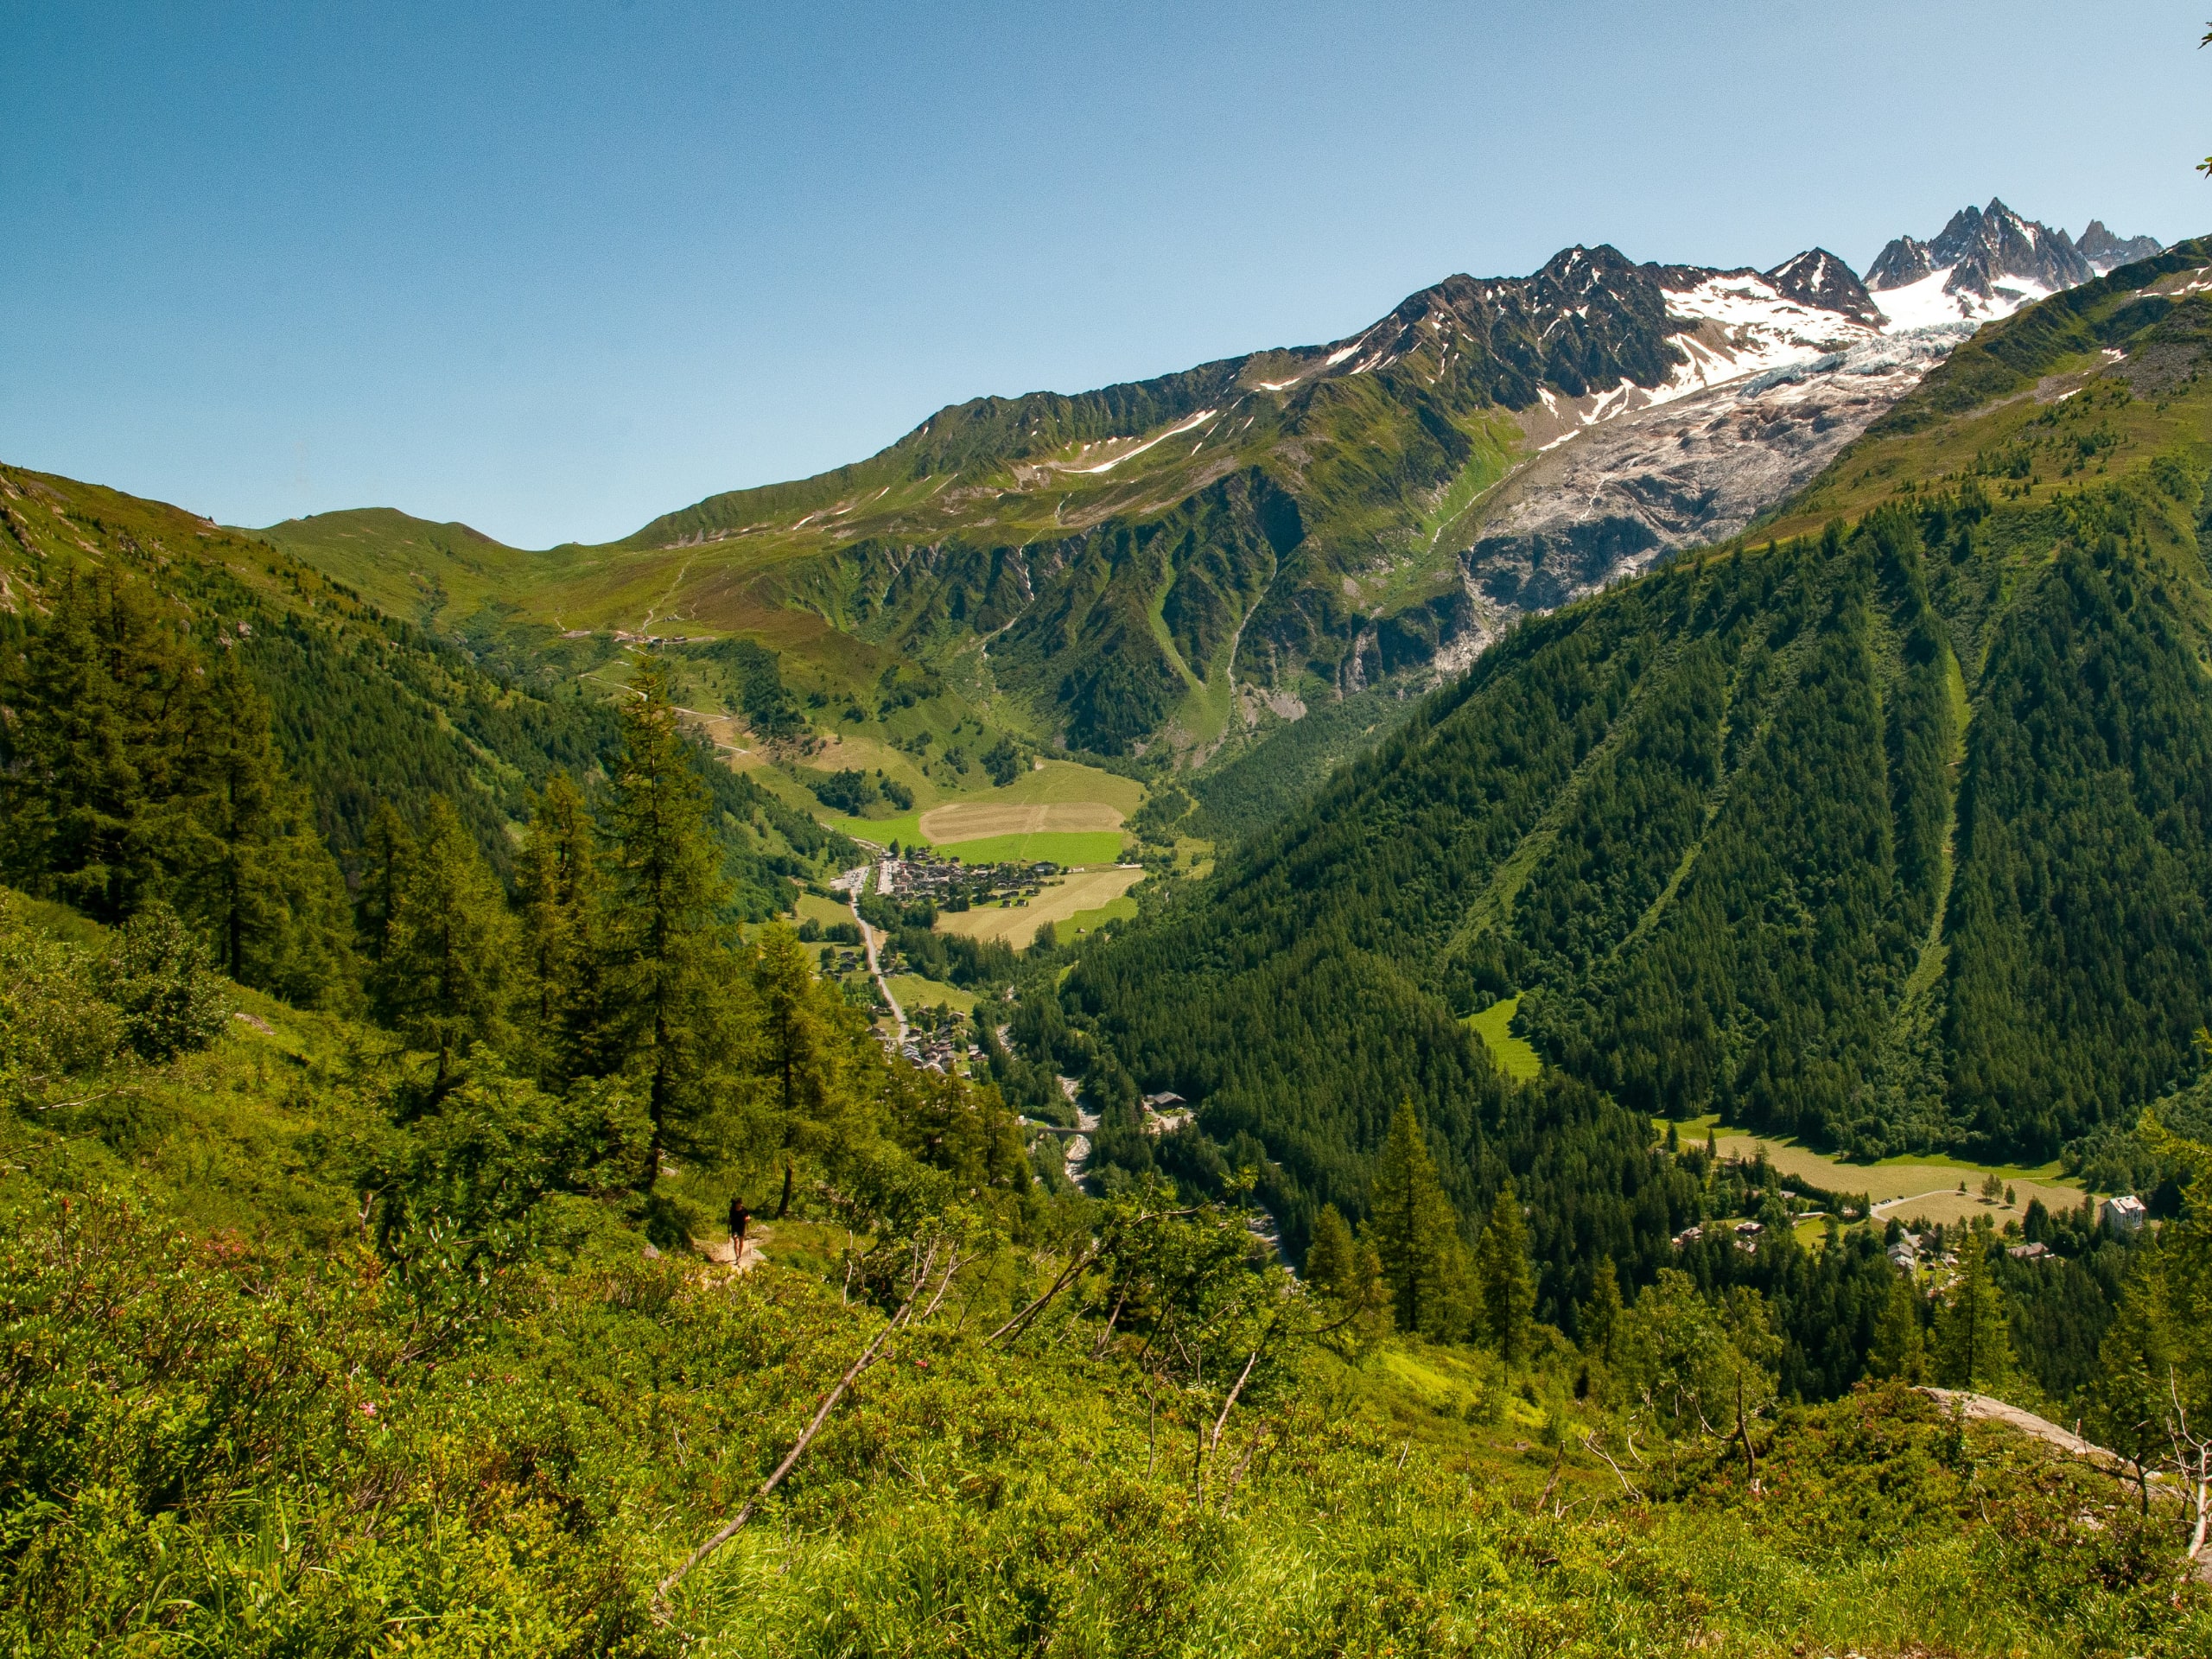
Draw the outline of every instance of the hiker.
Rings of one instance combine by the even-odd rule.
[[[745,1235],[751,1218],[750,1213],[739,1197],[732,1195],[728,1217],[728,1230],[733,1245],[733,1262],[741,1261],[745,1243]]]

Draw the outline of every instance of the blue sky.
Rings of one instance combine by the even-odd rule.
[[[1956,207],[1991,197],[2078,232],[2090,216],[2167,240],[2212,229],[2212,188],[2190,169],[2212,146],[2212,52],[2196,53],[2204,2],[1713,3],[925,5],[581,3],[222,7],[0,0],[0,458],[175,501],[236,524],[366,504],[456,518],[521,545],[610,538],[712,492],[801,475],[874,452],[950,401],[1131,379],[1253,348],[1342,336],[1447,273],[1521,274],[1571,242],[1611,241],[1636,258],[1764,266],[1819,243],[1862,269],[1891,234],[1932,235]]]

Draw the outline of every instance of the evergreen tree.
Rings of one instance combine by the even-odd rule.
[[[1371,1176],[1369,1232],[1390,1290],[1399,1329],[1442,1338],[1458,1338],[1465,1328],[1450,1329],[1456,1290],[1464,1297],[1464,1272],[1455,1273],[1459,1244],[1456,1216],[1444,1191],[1410,1098],[1398,1107]]]
[[[2013,1369],[2002,1300],[1993,1282],[1988,1262],[1989,1243],[1985,1228],[1967,1228],[1958,1247],[1961,1268],[1936,1317],[1933,1368],[1938,1382],[1952,1388],[1977,1389],[2000,1382]]]
[[[1611,1256],[1600,1258],[1592,1277],[1592,1294],[1582,1308],[1580,1325],[1581,1347],[1585,1355],[1592,1358],[1611,1359],[1613,1340],[1624,1309],[1616,1267]]]
[[[5,694],[9,764],[0,770],[0,866],[10,880],[35,893],[63,899],[102,921],[115,923],[169,887],[165,853],[174,845],[182,805],[181,778],[200,676],[195,653],[141,589],[103,569],[89,575],[72,570],[54,584],[51,614],[12,665]]]
[[[206,950],[167,906],[156,899],[144,904],[124,923],[94,969],[93,986],[119,1013],[122,1040],[141,1058],[158,1065],[181,1053],[207,1049],[227,1027],[231,1014],[219,981],[208,966]]]
[[[1484,1332],[1509,1365],[1526,1360],[1530,1351],[1531,1318],[1536,1297],[1528,1255],[1527,1230],[1514,1185],[1509,1178],[1500,1190],[1478,1243],[1476,1269]]]
[[[1351,1230],[1333,1204],[1325,1205],[1315,1223],[1305,1263],[1305,1281],[1313,1293],[1345,1301],[1356,1294],[1358,1267],[1357,1250]]]
[[[2119,1312],[2100,1345],[2098,1375],[2089,1391],[2088,1428],[2094,1440],[2136,1463],[2139,1474],[2170,1453],[2169,1423],[2177,1393],[2184,1406],[2193,1403],[2180,1384],[2184,1362],[2167,1306],[2167,1263],[2155,1235],[2135,1255],[2124,1284]],[[2147,1508],[2147,1483],[2139,1480],[2139,1492]]]
[[[1921,1316],[1921,1300],[1910,1274],[1896,1274],[1876,1328],[1873,1344],[1868,1355],[1867,1368],[1873,1376],[1912,1383],[1923,1382],[1926,1369],[1925,1346]]]
[[[467,828],[442,798],[433,802],[420,843],[407,860],[386,925],[383,955],[371,979],[378,1014],[411,1045],[438,1058],[432,1097],[442,1096],[456,1081],[458,1061],[480,1042],[496,1050],[511,1046],[513,1033],[507,1017],[510,967],[514,957],[514,931],[503,896]]]
[[[700,1150],[715,1104],[708,1078],[728,1045],[727,999],[716,966],[723,936],[719,913],[727,894],[706,830],[707,791],[694,771],[663,667],[649,660],[632,683],[637,696],[620,711],[624,748],[613,780],[608,815],[614,850],[613,878],[612,999],[619,1012],[622,1050],[644,1074],[652,1136],[639,1185],[648,1191],[657,1180],[664,1149]]]
[[[179,871],[179,904],[213,944],[218,963],[233,980],[277,994],[299,1006],[349,1006],[359,994],[342,880],[327,847],[312,826],[305,796],[284,776],[272,746],[269,704],[228,652],[219,654],[197,698],[183,766],[192,788],[171,848]]]
[[[833,1110],[840,1097],[832,1085],[833,1039],[843,1012],[843,1000],[814,973],[792,930],[772,924],[759,936],[752,965],[752,982],[760,1020],[760,1066],[777,1117],[777,1147],[783,1175],[776,1217],[786,1215],[794,1192],[797,1160],[831,1139]]]
[[[375,807],[364,841],[362,877],[356,906],[357,924],[363,952],[373,964],[384,962],[391,942],[392,923],[418,850],[414,836],[391,802],[379,801]]]
[[[532,821],[516,859],[516,904],[523,935],[528,984],[526,1016],[543,1075],[556,1084],[609,1071],[610,1013],[607,995],[608,937],[605,884],[599,865],[598,833],[582,792],[566,772],[559,772],[534,802]]]

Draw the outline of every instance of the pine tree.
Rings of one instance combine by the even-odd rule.
[[[611,991],[624,1050],[645,1073],[652,1137],[639,1185],[648,1192],[658,1179],[664,1149],[705,1150],[701,1139],[715,1108],[707,1078],[727,1045],[727,997],[715,969],[723,935],[718,915],[727,894],[706,830],[707,793],[693,768],[663,667],[648,660],[631,684],[638,696],[620,711],[625,748],[613,777],[608,813],[614,850]]]
[[[1925,1344],[1921,1316],[1921,1299],[1910,1275],[1900,1273],[1895,1277],[1878,1322],[1867,1363],[1870,1373],[1877,1377],[1916,1384],[1924,1379],[1926,1369]]]
[[[1357,1274],[1357,1254],[1351,1230],[1334,1205],[1325,1205],[1315,1222],[1305,1265],[1305,1281],[1314,1294],[1344,1300],[1356,1292]]]
[[[751,976],[760,1021],[761,1067],[778,1120],[777,1141],[783,1177],[776,1217],[786,1215],[794,1192],[797,1160],[803,1153],[816,1150],[832,1135],[831,1107],[839,1096],[831,1085],[832,1039],[842,1002],[815,974],[792,930],[772,925],[764,930],[756,943]]]
[[[1588,1357],[1611,1359],[1614,1338],[1624,1308],[1615,1263],[1610,1256],[1601,1257],[1593,1274],[1591,1296],[1581,1308],[1580,1333],[1582,1352]]]
[[[599,865],[598,833],[582,792],[565,772],[553,776],[543,796],[534,800],[532,820],[517,859],[516,905],[523,934],[528,983],[526,1018],[541,1072],[557,1087],[579,1076],[599,1075],[610,1069],[607,974],[608,938],[605,884]]]
[[[1459,1245],[1456,1216],[1443,1190],[1412,1102],[1408,1098],[1397,1109],[1371,1178],[1369,1232],[1390,1289],[1399,1329],[1442,1338],[1457,1338],[1465,1330],[1449,1330],[1457,1289],[1464,1298],[1465,1272],[1455,1274],[1454,1251]]]
[[[1502,1357],[1510,1364],[1523,1362],[1529,1354],[1535,1286],[1528,1257],[1527,1230],[1515,1187],[1510,1179],[1502,1186],[1478,1243],[1476,1270],[1484,1331]]]
[[[1986,1229],[1967,1228],[1959,1243],[1960,1270],[1936,1318],[1933,1368],[1938,1382],[1952,1388],[1975,1389],[2000,1382],[2013,1368],[2001,1297],[1989,1270]]]
[[[510,1047],[514,1035],[507,1016],[509,969],[515,954],[513,926],[501,893],[468,829],[442,797],[432,803],[422,840],[409,860],[388,919],[383,956],[371,978],[378,1014],[414,1046],[438,1057],[432,1097],[442,1097],[460,1077],[459,1062],[476,1043],[498,1050]]]
[[[8,734],[11,763],[0,770],[0,871],[33,893],[62,899],[103,922],[118,922],[147,899],[165,896],[169,885],[165,855],[175,843],[182,763],[201,673],[188,641],[155,609],[143,590],[103,569],[89,575],[72,570],[53,585],[51,615],[28,642],[3,691],[13,715]]]

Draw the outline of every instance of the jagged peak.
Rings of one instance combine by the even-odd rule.
[[[1878,326],[1880,314],[1865,283],[1845,261],[1824,248],[1814,247],[1764,273],[1764,279],[1785,297],[1817,308],[1828,310],[1870,326]]]

